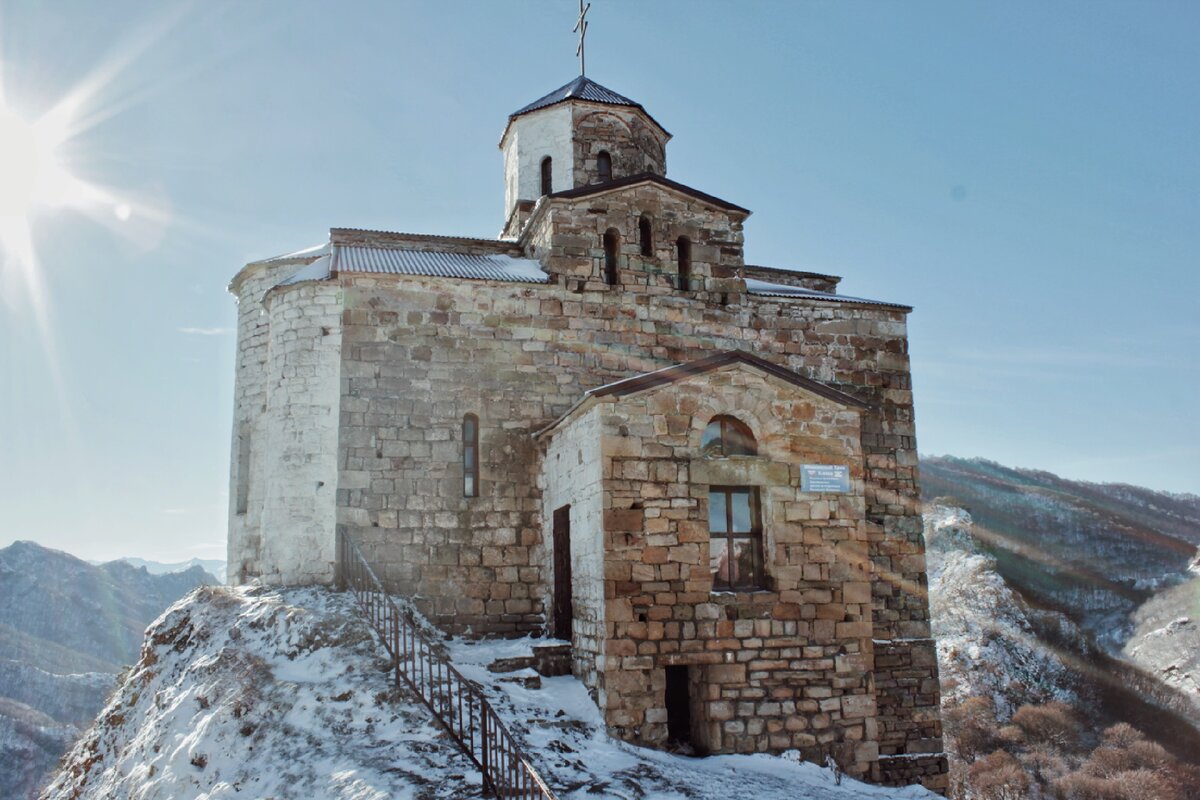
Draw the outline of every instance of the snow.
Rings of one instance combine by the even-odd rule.
[[[380,648],[348,597],[313,588],[277,592],[254,588],[205,587],[171,607],[150,628],[142,656],[92,728],[73,749],[43,798],[217,799],[235,797],[364,800],[417,797],[460,798],[479,796],[479,780],[470,762],[435,727],[424,711],[392,686]]]
[[[600,713],[583,684],[571,676],[541,678],[541,689],[526,688],[523,679],[537,676],[532,669],[502,674],[489,673],[486,666],[496,660],[531,655],[533,646],[548,643],[540,639],[529,638],[513,640],[452,640],[447,644],[452,660],[465,677],[479,683],[513,735],[522,742],[532,761],[560,798],[654,798],[658,800],[745,797],[767,800],[802,797],[812,800],[847,800],[851,798],[937,798],[922,787],[888,788],[867,785],[847,778],[836,786],[833,772],[815,764],[800,761],[795,751],[783,754],[724,755],[695,758],[630,745],[608,736]]]
[[[412,696],[394,687],[382,647],[357,612],[350,597],[325,590],[203,587],[170,608],[149,628],[142,656],[93,726],[76,745],[43,798],[50,800],[114,798],[223,800],[231,797],[378,800],[385,798],[463,798],[480,796],[479,775]],[[571,677],[541,678],[541,689],[525,688],[532,670],[497,676],[486,669],[493,660],[525,655],[544,639],[474,641],[453,638],[445,643],[462,674],[477,682],[560,798],[652,798],[656,800],[744,797],[766,800],[937,797],[920,787],[882,788],[845,779],[837,786],[832,771],[798,760],[797,754],[718,756],[699,759],[631,746],[606,736],[601,715],[582,684]]]
[[[1059,629],[1066,636],[1080,636],[1077,628],[1062,615],[1028,608],[995,570],[995,561],[981,551],[972,534],[973,522],[969,513],[962,509],[938,505],[924,511],[932,630],[936,639],[944,705],[974,696],[990,695],[1001,719],[1007,719],[1019,705],[1059,700],[1070,703],[1078,702],[1074,673],[1062,655],[1040,642],[1034,623]]]

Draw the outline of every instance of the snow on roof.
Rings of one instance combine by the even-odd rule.
[[[331,256],[323,255],[307,265],[291,276],[280,282],[277,286],[284,286],[291,285],[306,281],[319,280],[324,280],[330,277],[330,270]]]
[[[250,263],[261,264],[294,260],[298,260],[315,256],[326,255],[330,252],[330,244],[327,242],[316,245],[289,253],[258,260]]]
[[[772,283],[752,278],[745,278],[747,290],[750,295],[773,297],[790,297],[847,303],[864,304],[911,310],[911,307],[901,304],[824,292],[791,285]]]

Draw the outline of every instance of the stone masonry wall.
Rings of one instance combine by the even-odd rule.
[[[642,113],[633,109],[608,105],[575,103],[571,105],[572,114],[573,164],[573,188],[601,183],[596,160],[601,151],[610,153],[613,180],[647,172],[666,176],[666,136],[657,128],[648,123]]]
[[[544,550],[537,452],[530,435],[560,416],[591,387],[728,349],[746,349],[871,403],[862,420],[861,447],[865,462],[866,535],[873,569],[874,638],[901,650],[920,649],[928,630],[912,404],[904,309],[747,296],[740,278],[743,216],[657,187],[643,186],[573,201],[551,198],[536,209],[522,244],[551,272],[553,284],[535,285],[343,274],[338,278],[345,295],[338,525],[361,541],[395,588],[418,595],[423,609],[440,624],[483,634],[540,630],[544,620]],[[926,749],[941,736],[935,705],[908,706],[902,683],[878,672],[880,754],[908,754],[910,741]],[[481,423],[481,497],[462,498],[459,432],[463,413],[478,413]],[[613,226],[622,234],[619,285],[604,285],[602,234]],[[693,291],[676,288],[674,240],[684,233],[693,238]],[[643,213],[653,218],[655,255],[640,256],[636,222]],[[934,679],[936,667],[919,667]]]
[[[570,428],[555,436],[547,443],[539,483],[543,493],[542,512],[542,541],[546,544],[536,551],[545,582],[543,597],[545,608],[553,612],[552,591],[554,580],[552,552],[554,511],[569,503],[570,509],[573,611],[572,640],[573,671],[592,691],[599,688],[598,673],[604,669],[604,644],[607,633],[605,622],[604,567],[605,561],[603,529],[604,500],[602,475],[600,411],[593,409],[576,418]]]
[[[265,368],[268,379],[262,471],[264,476],[262,518],[262,579],[274,585],[307,585],[333,582],[336,551],[334,532],[337,470],[341,348],[341,296],[336,285],[328,282],[310,282],[271,290],[264,303],[269,320],[268,360]]]
[[[261,302],[269,289],[313,260],[309,257],[298,259],[279,259],[271,262],[249,265],[231,285],[230,289],[238,299],[237,341],[229,498],[229,520],[227,554],[229,581],[235,584],[245,582],[257,574],[257,565],[262,563],[261,517],[266,484],[263,458],[269,431],[266,414],[268,391],[275,381],[269,364],[270,321]]]
[[[745,367],[732,367],[603,404],[604,535],[608,641],[599,698],[613,733],[632,741],[659,746],[666,741],[665,666],[689,665],[699,698],[694,707],[693,739],[709,752],[750,752],[796,748],[814,762],[832,754],[848,773],[867,778],[877,756],[872,657],[871,596],[865,534],[859,411],[845,408]],[[709,563],[708,492],[709,485],[757,486],[761,496],[767,588],[761,591],[713,592]],[[732,414],[750,426],[758,440],[758,457],[700,457],[700,436],[707,423],[718,414]],[[848,463],[854,491],[844,495],[801,494],[799,463]]]

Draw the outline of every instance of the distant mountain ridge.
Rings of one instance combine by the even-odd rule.
[[[216,579],[198,566],[165,575],[153,575],[146,568],[119,561],[96,565],[26,540],[0,550],[0,798],[32,798],[52,766],[101,708],[116,682],[117,674],[138,658],[145,629],[166,607],[198,585],[216,583]]]
[[[132,557],[124,557],[116,560],[137,567],[144,567],[151,575],[162,575],[187,571],[194,567],[200,567],[214,577],[220,583],[224,583],[226,579],[226,561],[218,559],[206,559],[194,558],[181,562],[161,562]],[[114,563],[112,562],[92,562],[96,563]]]
[[[1120,484],[1095,484],[1064,479],[1044,471],[1010,468],[986,460],[927,456],[921,460],[922,493],[927,503],[943,497],[947,503],[968,509],[974,521],[974,533],[996,560],[996,571],[1029,601],[1067,614],[1110,652],[1117,652],[1133,630],[1132,612],[1157,592],[1190,578],[1188,567],[1200,544],[1200,496],[1166,493]]]

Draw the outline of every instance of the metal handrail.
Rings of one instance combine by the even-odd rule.
[[[475,685],[465,679],[442,653],[442,649],[422,628],[413,609],[402,611],[387,592],[357,545],[347,534],[338,536],[340,582],[353,593],[362,611],[379,634],[395,664],[396,685],[405,684],[413,691],[481,772],[485,792],[491,792],[501,797],[534,800],[558,800],[533,767],[490,704]]]

